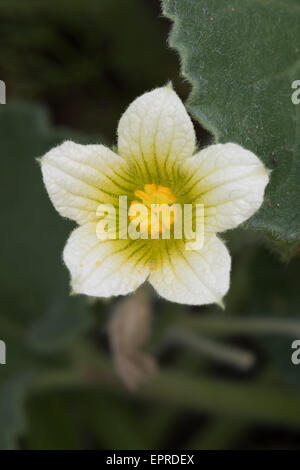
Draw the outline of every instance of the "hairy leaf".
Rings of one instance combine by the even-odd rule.
[[[230,0],[163,0],[164,14],[174,22],[169,44],[179,52],[182,65],[182,74],[192,83],[192,90],[188,102],[188,107],[194,117],[213,134],[217,142],[237,142],[258,155],[273,172],[263,207],[248,223],[246,227],[263,231],[268,241],[283,257],[293,252],[300,239],[300,106],[291,102],[293,80],[300,79],[300,6],[298,0]]]

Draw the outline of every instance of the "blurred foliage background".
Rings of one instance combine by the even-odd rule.
[[[7,345],[7,365],[0,365],[0,449],[191,449],[298,448],[300,435],[300,369],[291,363],[291,341],[300,337],[299,304],[300,256],[296,255],[285,265],[265,248],[258,235],[241,229],[224,235],[233,256],[232,283],[224,312],[214,306],[194,308],[169,303],[157,298],[153,292],[142,291],[151,304],[152,330],[147,347],[148,353],[156,358],[158,372],[135,392],[130,392],[117,376],[109,344],[108,326],[119,299],[100,301],[69,295],[68,274],[60,259],[63,246],[73,225],[57,215],[46,195],[36,159],[53,146],[68,138],[81,142],[114,144],[117,122],[127,105],[137,96],[170,80],[183,101],[188,97],[189,84],[180,77],[178,56],[166,45],[171,23],[161,16],[160,1],[142,0],[63,0],[47,2],[36,0],[2,0],[0,4],[0,78],[7,84],[7,104],[0,107],[0,126],[2,242],[0,337]],[[195,122],[200,145],[205,145],[212,137]]]

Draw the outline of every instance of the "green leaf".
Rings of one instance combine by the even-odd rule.
[[[35,159],[40,156],[51,147],[68,137],[68,133],[51,129],[43,109],[27,105],[6,105],[0,107],[0,139],[1,169],[0,200],[2,219],[1,242],[2,248],[0,282],[1,299],[0,318],[0,339],[5,341],[7,354],[6,365],[0,365],[0,448],[5,449],[15,447],[15,438],[24,428],[23,402],[30,387],[40,370],[46,372],[70,362],[66,349],[78,334],[87,328],[89,321],[83,298],[69,296],[68,273],[61,260],[61,252],[72,226],[58,216],[52,207],[43,185],[39,166]]]
[[[243,0],[174,0],[163,0],[164,14],[174,22],[169,44],[178,51],[181,59],[182,73],[193,86],[187,105],[193,116],[212,133],[217,142],[236,142],[257,154],[273,172],[262,209],[246,223],[249,228],[263,231],[271,246],[284,256],[292,254],[300,239],[300,106],[292,103],[292,82],[300,77],[300,6],[298,0]]]

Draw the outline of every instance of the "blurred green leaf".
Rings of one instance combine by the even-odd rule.
[[[101,130],[111,143],[115,140],[116,125],[122,112],[135,97],[156,86],[161,86],[169,80],[177,81],[180,90],[188,88],[178,80],[176,57],[165,46],[168,30],[167,22],[158,18],[159,6],[148,0],[90,0],[86,2],[79,0],[53,0],[49,2],[30,0],[23,2],[16,0],[8,0],[0,2],[0,41],[1,45],[0,68],[0,78],[6,82],[8,99],[30,99],[42,101],[50,107],[57,122],[61,122],[89,132]]]
[[[70,389],[35,395],[29,401],[27,406],[29,425],[28,436],[26,440],[26,446],[30,449],[42,450],[89,449],[118,449],[122,450],[151,448],[151,436],[146,440],[145,426],[146,422],[140,419],[140,414],[134,403],[126,396],[120,397],[117,393],[96,389],[87,386],[83,389]]]
[[[299,310],[300,300],[299,278],[300,274],[300,258],[299,254],[292,259],[289,264],[283,266],[267,252],[262,250],[258,250],[253,254],[248,271],[249,275],[248,286],[249,286],[247,295],[244,299],[244,306],[243,310],[246,315],[254,315],[262,317],[271,316],[276,324],[276,318],[283,320],[288,324],[288,319],[295,319],[299,324],[300,318],[300,314]],[[300,335],[299,328],[295,327],[287,337],[284,333],[284,323],[282,326],[282,334],[270,338],[265,336],[262,340],[262,346],[268,352],[273,367],[277,367],[284,380],[293,385],[300,387],[300,371],[299,366],[293,364],[291,360],[292,350],[291,345],[294,339],[299,339]]]
[[[294,411],[300,407],[300,398],[299,394],[281,384],[270,382],[262,378],[246,382],[239,381],[226,378],[216,378],[201,371],[201,374],[190,373],[184,368],[176,366],[172,368],[163,368],[138,390],[136,397],[139,401],[135,401],[135,409],[142,400],[152,406],[156,403],[158,407],[177,411],[190,411],[194,413],[206,413],[214,416],[235,417],[244,422],[258,424],[279,425],[289,428],[300,429],[300,415]],[[128,396],[116,380],[115,374],[111,369],[111,362],[101,354],[89,365],[89,380],[84,376],[79,375],[67,377],[64,382],[63,377],[54,376],[51,382],[40,386],[38,391],[63,391],[70,387],[81,392],[93,385],[98,389],[99,396],[106,390],[119,396],[119,400],[123,400],[124,396]],[[164,412],[161,423],[157,422],[157,426],[164,426]],[[102,432],[105,432],[106,423],[102,428]]]
[[[188,102],[188,108],[196,119],[213,134],[217,142],[237,142],[258,155],[273,172],[271,180],[266,192],[265,203],[259,212],[247,222],[247,227],[263,231],[270,245],[284,256],[290,255],[300,241],[300,191],[299,187],[300,171],[300,107],[291,103],[292,83],[300,75],[300,6],[298,0],[288,0],[281,2],[274,0],[259,1],[255,0],[187,0],[163,0],[164,14],[174,22],[169,44],[179,51],[182,67],[182,73],[191,83],[193,87]]]
[[[5,412],[1,413],[0,432],[0,448],[10,448],[14,446],[14,437],[23,429],[22,402],[35,376],[42,370],[51,370],[70,360],[64,350],[79,333],[86,330],[89,322],[84,300],[79,297],[69,297],[68,274],[61,260],[61,252],[72,226],[57,215],[51,205],[43,185],[39,167],[35,159],[62,140],[61,132],[56,133],[49,125],[45,112],[40,108],[24,105],[6,105],[0,107],[0,143],[1,165],[0,201],[2,218],[1,243],[2,249],[2,268],[0,276],[1,301],[0,318],[0,338],[6,343],[7,353],[7,365],[0,365],[0,406]]]
[[[31,377],[26,374],[20,372],[17,376],[11,378],[8,374],[5,378],[4,373],[1,369],[0,384],[0,414],[1,418],[0,433],[0,446],[1,450],[14,448],[16,435],[21,434],[25,429],[24,402],[26,393]]]
[[[239,347],[245,343],[245,338],[250,339],[252,346],[256,346],[253,351],[255,355],[260,352],[257,358],[257,365],[263,376],[268,368],[275,370],[280,382],[286,384],[300,386],[300,366],[294,365],[290,359],[293,351],[291,347],[293,340],[300,338],[300,314],[299,310],[300,300],[299,278],[300,274],[300,253],[293,257],[289,263],[284,264],[271,253],[256,243],[243,243],[244,235],[242,231],[235,231],[227,237],[233,255],[233,267],[231,277],[231,287],[225,299],[225,311],[221,312],[216,306],[196,307],[191,310],[187,307],[183,308],[175,304],[163,303],[164,315],[158,318],[155,330],[156,342],[162,346],[166,344],[166,340],[172,331],[186,332],[192,345],[194,338],[206,336],[220,342],[217,346],[224,344],[224,340],[232,344],[230,338],[240,339]],[[235,234],[241,238],[240,244],[235,239]],[[186,367],[191,368],[191,358]],[[247,350],[247,342],[241,349]]]

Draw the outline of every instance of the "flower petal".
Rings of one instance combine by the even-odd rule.
[[[176,160],[181,160],[192,155],[195,148],[195,134],[191,120],[188,115],[183,104],[175,92],[169,85],[165,87],[158,88],[141,96],[134,101],[125,112],[121,118],[118,128],[118,150],[120,155],[129,159],[133,159],[149,183],[157,180],[157,174],[166,173],[166,166],[170,169]]]
[[[219,232],[234,228],[246,220],[258,210],[263,201],[264,191],[269,179],[269,172],[258,158],[251,152],[234,143],[211,145],[197,154],[193,157],[186,160],[185,165],[192,175],[185,191],[189,193],[189,197],[192,201],[204,204],[205,218],[205,230],[211,232]]]
[[[109,149],[101,145],[82,145],[67,141],[49,151],[41,160],[41,166],[44,182],[51,200],[57,211],[62,215],[74,220],[79,224],[83,224],[94,219],[97,207],[101,203],[118,204],[118,195],[134,190],[136,184],[126,173],[124,160]]]
[[[150,255],[145,243],[145,241],[117,240],[100,242],[96,235],[96,223],[89,223],[79,227],[72,232],[66,245],[63,255],[64,261],[71,274],[72,281],[72,287],[75,293],[79,293],[91,296],[102,297],[107,297],[119,295],[124,295],[134,291],[137,287],[145,281],[149,273],[148,261]]]
[[[179,303],[197,305],[216,303],[222,305],[222,298],[226,293],[229,287],[231,258],[223,242],[214,235],[206,238],[203,248],[198,251],[187,251],[182,241],[173,242],[173,244],[166,242],[164,247],[160,249],[160,256],[156,268],[149,277],[149,281],[160,295],[170,301]]]

